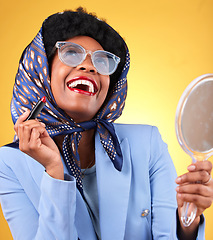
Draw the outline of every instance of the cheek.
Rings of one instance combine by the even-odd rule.
[[[104,76],[102,80],[102,87],[104,91],[105,95],[107,95],[109,90],[110,81],[110,77],[108,76]]]
[[[58,78],[55,74],[53,70],[51,73],[50,85],[52,93],[54,97],[55,98],[56,98],[58,91],[56,91],[60,88],[56,87],[60,85],[59,84],[57,80]]]
[[[64,89],[64,81],[62,81],[62,77],[61,76],[60,71],[56,71],[56,69],[54,69],[51,73],[50,85],[52,94],[55,101],[57,105],[60,105],[60,103],[63,99],[64,93],[63,95]]]
[[[102,80],[102,92],[100,108],[102,105],[103,104],[109,100],[109,90],[110,92],[109,88],[110,82],[110,77],[108,76],[104,76],[104,78]]]
[[[52,64],[51,73],[51,77],[50,82],[51,90],[53,94],[54,95],[65,89],[65,82],[66,78],[69,74],[71,70],[71,69],[63,65],[59,62],[58,63]]]
[[[53,95],[54,95],[55,87],[56,89],[58,76],[59,71],[57,71],[58,67],[57,65],[58,65],[56,60],[54,58],[51,65],[51,73],[50,77],[51,76],[50,80],[51,82],[50,84]]]

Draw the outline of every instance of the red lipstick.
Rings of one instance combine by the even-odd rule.
[[[41,111],[45,105],[46,101],[46,97],[45,96],[41,98],[32,109],[27,119],[26,120],[26,121],[31,119],[35,119]]]

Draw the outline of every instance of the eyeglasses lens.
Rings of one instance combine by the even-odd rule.
[[[62,59],[64,63],[70,66],[75,67],[80,64],[83,60],[84,56],[84,51],[83,53],[82,49],[81,49],[76,46],[72,45],[65,45],[60,48],[61,56]]]
[[[83,62],[86,56],[86,52],[85,51],[80,45],[74,44],[65,44],[60,47],[59,48],[59,52],[61,61],[65,64],[72,67],[76,67],[77,66]],[[104,51],[98,51],[100,50],[96,51],[92,54],[92,61],[95,67],[99,73],[105,75],[109,75],[113,73],[116,69],[119,61],[117,62],[114,55],[108,52]]]

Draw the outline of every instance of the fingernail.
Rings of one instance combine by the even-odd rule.
[[[179,193],[177,195],[179,198],[183,195]]]
[[[178,187],[177,186],[176,191],[179,192],[180,188]]]
[[[22,114],[25,115],[29,113],[29,110],[27,110]]]
[[[46,127],[45,123],[41,122],[40,122],[42,126]]]
[[[180,183],[181,181],[181,177],[179,177],[176,179],[176,183]]]
[[[190,171],[196,170],[195,169],[195,165],[191,165],[186,168]]]

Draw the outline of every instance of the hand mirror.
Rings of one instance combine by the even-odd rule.
[[[213,74],[206,74],[197,78],[190,83],[185,90],[182,95],[180,99],[177,107],[175,123],[176,131],[177,138],[180,145],[186,153],[190,155],[193,162],[207,160],[213,153]],[[182,210],[181,220],[184,226],[188,226],[195,220],[197,208],[195,204],[191,203],[184,203],[183,212]]]

